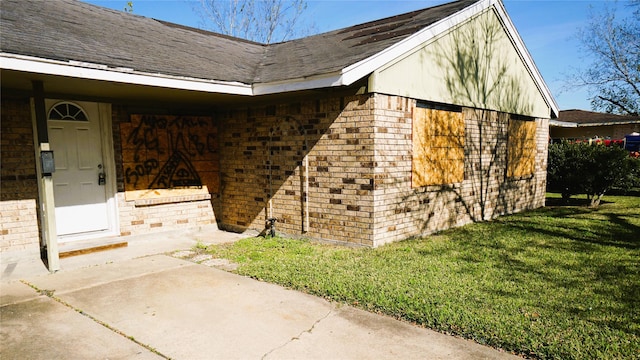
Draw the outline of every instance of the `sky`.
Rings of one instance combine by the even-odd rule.
[[[571,73],[589,66],[591,60],[581,49],[576,33],[588,23],[590,13],[598,13],[606,6],[616,5],[611,1],[569,0],[503,0],[507,12],[521,37],[561,110],[576,109],[591,110],[587,89],[566,87],[566,78]],[[447,0],[426,0],[420,1],[390,0],[307,0],[306,22],[313,24],[318,33],[325,32],[432,6],[447,2]],[[196,11],[198,4],[196,0],[133,0],[133,14],[194,27],[202,27],[202,20]],[[82,0],[89,3],[122,11],[127,5],[128,0]],[[626,1],[622,0],[617,5],[618,10],[623,12]]]

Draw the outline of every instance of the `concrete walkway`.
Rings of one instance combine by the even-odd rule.
[[[517,357],[461,339],[444,335],[383,316],[377,315],[295,291],[162,254],[137,256],[130,245],[128,255],[122,253],[117,260],[82,266],[62,260],[63,270],[54,274],[32,274],[0,283],[0,359],[398,359],[496,359]],[[189,249],[176,242],[171,250]],[[114,258],[105,252],[101,259]],[[75,262],[92,262],[86,258]],[[231,235],[219,233],[220,238]]]

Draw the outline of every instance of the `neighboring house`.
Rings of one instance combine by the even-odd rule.
[[[229,230],[264,229],[267,218],[276,218],[278,233],[357,244],[371,247],[544,205],[549,119],[557,117],[557,106],[500,0],[459,1],[283,43],[265,45],[69,0],[43,1],[1,1],[2,173],[0,208],[0,249],[46,249],[50,268],[57,267],[57,244],[87,239],[122,236],[215,224]]]
[[[622,140],[627,135],[640,132],[640,116],[619,115],[580,110],[564,110],[559,112],[558,118],[550,121],[550,139],[555,140],[564,139],[575,140],[592,139],[596,138]]]

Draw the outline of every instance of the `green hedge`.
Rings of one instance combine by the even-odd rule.
[[[603,195],[613,189],[628,190],[635,186],[640,186],[640,159],[631,158],[628,151],[618,146],[606,146],[599,144],[594,145],[584,142],[575,142],[563,141],[559,143],[549,144],[547,188],[548,191],[561,193],[564,200],[568,200],[572,195],[585,194],[590,198],[592,206],[597,206]]]

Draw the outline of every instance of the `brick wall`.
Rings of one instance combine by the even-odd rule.
[[[213,200],[200,197],[186,201],[146,203],[125,200],[120,123],[128,121],[129,113],[125,107],[113,106],[114,145],[118,184],[117,196],[121,235],[130,235],[190,227],[214,223],[230,229],[264,229],[266,220],[270,215],[278,219],[277,228],[280,233],[374,246],[516,211],[543,206],[546,174],[546,151],[549,121],[538,119],[537,138],[538,147],[534,177],[507,180],[505,173],[508,115],[463,108],[465,123],[465,181],[453,186],[429,186],[411,189],[412,116],[416,100],[379,94],[358,95],[346,94],[328,95],[273,105],[256,105],[224,111],[219,113],[220,194],[213,194]],[[38,245],[38,225],[36,208],[37,190],[29,103],[27,99],[2,99],[2,162],[0,247],[4,250]]]
[[[548,133],[548,120],[537,119],[536,139],[538,148],[534,176],[520,179],[507,179],[506,174],[508,114],[463,108],[465,123],[465,177],[462,183],[446,186],[428,186],[411,189],[412,111],[416,100],[399,97],[375,94],[376,117],[375,138],[376,147],[375,162],[377,166],[375,172],[375,209],[374,246],[430,233],[476,221],[490,219],[499,215],[544,206]]]
[[[39,230],[37,210],[38,193],[30,102],[28,98],[20,97],[13,97],[3,94],[0,112],[0,161],[1,165],[0,176],[0,251],[30,249],[39,252]]]
[[[219,115],[224,124],[221,128],[221,213],[218,218],[221,226],[233,229],[264,229],[266,220],[270,215],[278,219],[277,228],[280,233],[375,246],[441,230],[475,221],[490,219],[498,215],[543,206],[546,174],[547,121],[537,119],[537,149],[535,175],[520,179],[506,179],[508,114],[463,108],[465,123],[465,181],[451,186],[429,186],[411,189],[412,151],[412,115],[416,100],[379,94],[330,97],[318,100],[302,100],[298,103],[240,108]],[[309,188],[305,194],[307,180]]]
[[[221,226],[233,229],[264,229],[266,219],[270,216],[277,218],[277,231],[291,235],[302,234],[308,237],[372,245],[373,155],[373,104],[369,95],[328,96],[273,106],[256,106],[232,110],[219,115],[224,122],[221,126]]]
[[[126,201],[124,193],[117,193],[117,200],[119,211],[120,232],[121,236],[135,235],[142,234],[180,229],[192,228],[204,225],[215,224],[215,220],[211,203],[209,199],[198,200],[194,201],[182,201],[167,203],[147,205],[136,205],[135,201]]]
[[[39,245],[39,238],[36,202],[33,198],[28,200],[22,200],[0,201],[0,251],[30,250],[38,253]]]

